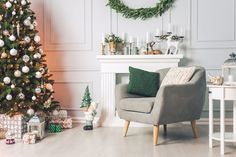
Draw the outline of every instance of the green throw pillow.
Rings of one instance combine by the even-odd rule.
[[[150,97],[155,97],[159,87],[159,73],[145,71],[143,70],[131,67],[129,67],[129,73],[130,71],[129,77],[128,93],[135,94]]]

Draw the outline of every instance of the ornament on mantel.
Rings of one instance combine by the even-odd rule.
[[[27,73],[29,72],[29,67],[27,66],[23,66],[22,68],[22,72]]]
[[[10,77],[4,77],[3,81],[5,84],[9,84],[11,81]]]
[[[0,39],[0,47],[3,47],[5,45],[4,41]]]

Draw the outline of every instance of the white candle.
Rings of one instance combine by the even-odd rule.
[[[125,43],[126,39],[126,33],[124,32],[122,32],[122,38],[124,41]]]
[[[140,45],[140,40],[138,36],[137,39],[137,43],[136,45],[139,49]]]
[[[129,42],[132,43],[133,43],[133,37],[131,35],[129,38]]]
[[[157,27],[156,32],[156,36],[160,36],[160,31]]]
[[[228,82],[233,82],[234,80],[233,75],[229,74],[231,75],[228,75]]]
[[[172,32],[172,26],[170,22],[168,25],[168,32]]]
[[[104,44],[105,44],[105,35],[106,34],[102,33],[101,43]]]
[[[183,29],[181,26],[180,31],[180,36],[184,36]]]
[[[146,34],[146,43],[149,43],[150,41],[150,33],[148,31]]]

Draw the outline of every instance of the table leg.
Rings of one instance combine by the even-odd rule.
[[[236,137],[236,101],[234,101],[233,108],[233,133],[235,139]]]
[[[220,103],[220,140],[221,138],[220,143],[220,147],[221,153],[223,156],[224,152],[224,140],[225,126],[225,121],[224,123],[225,117],[225,107],[224,100],[221,100]]]
[[[212,148],[213,146],[212,142],[213,130],[213,101],[211,97],[211,95],[209,95],[209,147]]]

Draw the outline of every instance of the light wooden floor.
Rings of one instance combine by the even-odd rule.
[[[163,128],[161,127],[159,138],[159,145],[155,146],[152,145],[152,127],[148,128],[130,128],[126,138],[122,137],[122,128],[97,128],[92,131],[83,131],[81,126],[65,131],[59,134],[54,134],[50,135],[39,143],[32,145],[26,145],[19,143],[9,146],[4,144],[4,140],[0,141],[0,157],[155,157],[220,157],[219,142],[214,142],[214,146],[213,150],[208,147],[208,126],[198,126],[200,138],[196,139],[192,138],[191,125],[186,125],[182,127],[174,127],[168,128],[167,135],[163,135]],[[229,143],[226,147],[226,157],[236,157],[236,147]]]

